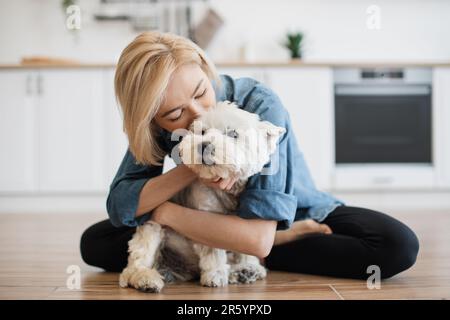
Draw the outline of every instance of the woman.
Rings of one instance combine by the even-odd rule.
[[[417,237],[407,226],[385,214],[367,209],[347,206],[341,201],[315,188],[293,133],[289,116],[275,93],[253,79],[245,78],[235,80],[228,76],[217,76],[214,66],[200,48],[186,38],[155,32],[148,32],[140,35],[125,48],[118,62],[115,79],[116,96],[123,113],[124,129],[129,141],[129,148],[111,185],[107,201],[107,209],[110,219],[98,223],[85,230],[81,240],[81,253],[85,263],[111,271],[120,272],[127,264],[127,244],[137,226],[150,219],[160,224],[171,228],[193,240],[210,246],[260,256],[268,269],[366,280],[368,267],[374,264],[380,268],[382,278],[388,278],[411,267],[415,262],[419,246]],[[286,129],[286,133],[278,143],[278,169],[272,175],[256,175],[250,178],[241,196],[237,215],[226,215],[189,209],[169,202],[170,198],[197,178],[195,173],[182,164],[163,174],[161,162],[178,142],[171,139],[170,133],[179,128],[188,128],[192,121],[217,102],[223,100],[234,101],[247,111],[256,113],[262,118]],[[218,178],[202,182],[216,188],[230,189],[235,180]]]

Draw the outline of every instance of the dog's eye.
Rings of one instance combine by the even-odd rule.
[[[239,135],[238,134],[236,131],[237,130],[229,130],[226,132],[227,136],[237,139],[235,138],[238,138]]]

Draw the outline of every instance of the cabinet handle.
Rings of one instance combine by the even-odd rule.
[[[378,177],[374,177],[372,180],[373,184],[379,185],[383,185],[392,184],[394,181],[393,177],[385,176],[386,177],[380,176]]]
[[[26,80],[26,95],[29,96],[32,94],[31,83],[32,85],[32,76],[29,74],[28,73]]]
[[[39,74],[38,73],[37,80],[37,91],[38,95],[42,95],[43,91],[42,80],[42,76]]]

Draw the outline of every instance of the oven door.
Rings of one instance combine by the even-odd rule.
[[[335,89],[335,164],[344,164],[359,163],[363,164],[386,163],[417,163],[432,164],[431,109],[431,87],[427,85],[394,85],[337,85]]]

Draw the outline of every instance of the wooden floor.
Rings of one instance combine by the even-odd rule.
[[[118,287],[118,273],[104,273],[99,269],[88,266],[82,262],[79,253],[79,238],[83,230],[92,223],[104,218],[104,216],[74,215],[0,215],[0,299],[450,299],[450,212],[407,212],[392,215],[408,224],[417,234],[421,243],[421,248],[416,265],[409,270],[392,278],[381,282],[381,288],[369,290],[365,281],[352,280],[270,271],[266,280],[250,285],[231,285],[225,288],[205,288],[195,283],[180,283],[166,286],[161,294],[142,293],[132,289],[123,289]],[[66,284],[68,275],[66,271],[69,265],[78,265],[81,270],[81,289],[69,290]]]

